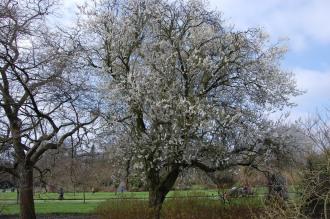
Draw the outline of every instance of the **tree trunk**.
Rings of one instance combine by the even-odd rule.
[[[283,176],[279,173],[271,173],[267,175],[268,185],[268,199],[279,199],[285,201],[288,199],[288,193],[287,184],[284,176]]]
[[[129,191],[129,179],[130,173],[131,159],[128,159],[126,163],[126,172],[125,179],[126,183],[125,181],[126,185],[126,190]]]
[[[16,187],[16,204],[19,204],[19,189],[20,188]]]
[[[163,191],[158,188],[154,188],[149,190],[149,207],[153,208],[154,210],[154,215],[155,219],[160,219],[160,216],[162,205],[169,190],[167,191]]]
[[[180,172],[180,169],[177,167],[175,167],[170,170],[169,170],[167,174],[164,178],[160,179],[159,177],[159,173],[153,172],[148,173],[149,179],[149,207],[152,207],[154,210],[154,218],[156,219],[160,219],[161,217],[161,211],[162,205],[168,193],[172,188],[173,187]]]
[[[83,185],[83,203],[85,204],[86,203],[85,190],[85,185]]]
[[[20,201],[20,218],[23,219],[34,219],[36,218],[35,211],[33,195],[33,169],[32,167],[28,167],[23,165],[19,169],[19,187],[20,193],[19,191],[20,197],[19,195]]]

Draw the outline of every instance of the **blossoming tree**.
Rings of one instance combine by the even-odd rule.
[[[269,125],[263,113],[290,105],[289,98],[298,94],[292,74],[281,69],[279,61],[285,51],[280,45],[270,45],[265,34],[260,29],[249,29],[245,31],[238,31],[224,23],[219,13],[208,10],[202,1],[159,1],[147,0],[143,1],[131,0],[106,1],[101,0],[81,8],[83,18],[80,24],[87,28],[84,36],[88,60],[91,66],[101,70],[106,79],[106,86],[102,89],[108,97],[111,114],[118,125],[127,128],[131,141],[127,146],[134,157],[135,163],[143,169],[149,186],[149,195],[150,205],[158,209],[156,216],[158,218],[162,203],[182,170],[189,167],[197,167],[207,171],[226,169],[234,165],[250,165],[267,145],[273,145],[265,133],[269,132]],[[93,42],[87,41],[93,37]]]

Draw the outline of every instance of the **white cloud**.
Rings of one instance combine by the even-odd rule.
[[[288,1],[282,0],[248,0],[210,0],[211,6],[215,7],[224,13],[224,17],[239,28],[256,27],[264,27],[274,38],[289,37],[290,39],[290,47],[297,51],[305,49],[308,45],[310,40],[315,40],[321,43],[330,44],[330,28],[328,28],[328,23],[330,19],[330,15],[329,11],[330,7],[330,0],[292,0]]]
[[[78,5],[82,5],[87,1],[85,0],[61,0],[63,1],[59,1],[59,4],[53,9],[55,9],[55,13],[51,16],[49,18],[49,22],[52,24],[59,26],[63,26],[70,27],[74,25],[78,11]]]
[[[245,29],[249,27],[262,27],[266,29],[275,40],[279,38],[290,38],[289,42],[290,48],[296,51],[301,51],[308,47],[310,39],[319,41],[323,43],[330,44],[330,28],[328,28],[328,22],[330,19],[330,13],[328,12],[330,8],[330,0],[324,0],[248,0],[209,0],[211,8],[216,8],[224,13],[224,17],[231,23],[240,28]],[[76,11],[76,5],[87,1],[85,0],[62,0],[62,6],[60,8],[62,16],[56,21],[58,22],[71,23]]]
[[[311,105],[310,108],[317,107],[322,107],[330,105],[330,71],[318,71],[306,69],[298,69],[300,68],[294,70],[295,74],[296,74],[297,84],[299,88],[307,91],[307,93],[299,97],[295,98],[297,104],[302,105],[307,105],[305,104]]]
[[[292,108],[287,108],[282,111],[270,114],[270,118],[276,120],[287,113],[289,113],[288,121],[294,121],[300,118],[307,118],[315,115],[315,113],[323,111],[326,109],[330,109],[330,74],[330,70],[326,71],[318,71],[307,69],[297,68],[292,71],[296,74],[297,87],[301,90],[307,91],[306,93],[300,96],[294,98],[290,101],[298,105]]]
[[[313,114],[318,110],[322,110],[330,107],[330,85],[329,87],[330,81],[330,70],[326,71],[318,71],[298,68],[293,71],[296,75],[297,85],[299,89],[307,91],[306,93],[300,96],[294,98],[293,100],[298,106],[293,108],[292,107],[290,117],[292,120],[296,119],[300,117],[304,117],[305,118]]]
[[[290,49],[295,55],[309,51],[313,51],[316,44],[321,45],[325,48],[329,48],[330,44],[330,28],[328,28],[330,19],[330,0],[324,0],[248,0],[210,0],[211,7],[215,7],[224,13],[225,20],[240,29],[245,29],[251,27],[263,27],[269,33],[273,40],[284,38],[289,38],[288,44]],[[304,58],[302,58],[299,64],[299,60],[295,61],[297,66],[293,68],[293,72],[296,74],[297,84],[300,89],[308,91],[304,95],[294,98],[292,101],[299,105],[289,110],[291,111],[290,119],[294,120],[300,117],[306,117],[314,113],[317,109],[321,110],[326,107],[330,108],[330,71],[329,67],[323,71],[311,69],[305,69],[298,66],[304,66]],[[321,69],[315,62],[314,68]]]

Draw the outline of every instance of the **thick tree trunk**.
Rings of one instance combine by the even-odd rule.
[[[163,179],[159,179],[159,173],[150,173],[148,174],[149,178],[149,207],[153,208],[154,210],[154,218],[156,219],[160,219],[161,217],[161,213],[162,205],[168,193],[172,188],[173,187],[180,172],[179,168],[177,167],[173,167]]]
[[[149,190],[149,207],[153,208],[154,210],[154,215],[155,219],[160,219],[160,216],[162,205],[168,192],[169,192],[169,188],[167,191],[163,191],[158,188],[153,188]]]
[[[154,209],[154,213],[155,219],[159,219],[160,217],[160,212],[162,208],[163,203],[167,194],[169,190],[167,191],[163,191],[154,188],[149,191],[149,207],[153,208]]]
[[[19,175],[20,205],[20,218],[23,219],[34,219],[36,218],[35,211],[33,195],[33,167],[21,166],[19,169]]]

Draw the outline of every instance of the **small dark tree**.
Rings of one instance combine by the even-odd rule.
[[[269,172],[266,174],[265,174],[267,179],[268,185],[267,183],[268,190],[268,194],[267,198],[272,201],[285,201],[289,198],[288,195],[288,187],[287,182],[284,176],[278,172],[272,171],[274,172]]]

